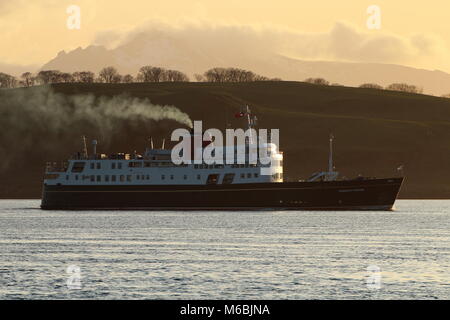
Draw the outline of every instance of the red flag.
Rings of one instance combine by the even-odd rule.
[[[245,116],[245,113],[244,112],[240,112],[235,114],[235,118],[239,118]]]

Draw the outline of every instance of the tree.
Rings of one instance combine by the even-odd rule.
[[[444,98],[450,98],[450,94],[445,94],[441,96]]]
[[[326,80],[322,78],[307,78],[305,81],[305,82],[317,85],[327,85],[325,86],[329,85],[329,81]]]
[[[382,90],[383,88],[382,86],[374,83],[364,83],[359,86],[360,88],[377,89]]]
[[[194,77],[197,82],[203,82],[205,81],[205,77],[203,75],[199,74],[194,74]]]
[[[225,68],[220,68],[216,67],[208,70],[204,73],[204,76],[207,82],[225,82]]]
[[[61,73],[59,77],[59,82],[70,83],[74,82],[74,76],[73,78],[72,74],[68,73]]]
[[[112,83],[118,83],[122,82],[122,77],[123,79],[122,75],[118,74],[115,74],[112,79],[111,82]]]
[[[173,70],[166,70],[165,73],[165,80],[171,82],[189,82],[189,80],[188,76],[183,73],[179,71]]]
[[[16,86],[17,86],[18,81],[17,80],[15,77],[8,74],[2,73],[0,71],[0,88],[13,88]]]
[[[118,73],[116,68],[110,66],[102,69],[99,74],[99,78],[100,82],[107,83],[113,83],[117,78]]]
[[[134,80],[133,76],[129,74],[126,75],[122,77],[122,82],[125,83],[132,83]]]
[[[166,75],[165,70],[164,68],[148,66],[144,66],[140,68],[138,75],[138,80],[144,82],[157,82],[166,81],[165,77]]]
[[[414,85],[410,85],[405,83],[394,83],[385,88],[388,90],[404,92],[413,93],[421,93],[423,92],[422,88],[418,88],[418,87]]]
[[[61,72],[57,70],[43,70],[38,73],[37,78],[40,83],[43,84],[57,83],[61,81]]]
[[[217,67],[208,70],[204,73],[203,77],[205,81],[212,82],[242,82],[265,81],[269,81],[270,79],[264,76],[258,75],[251,71],[246,70],[237,68],[221,68]]]
[[[74,82],[87,83],[93,83],[94,81],[95,75],[93,72],[87,71],[82,71],[80,72],[74,72],[72,75],[74,79]]]
[[[26,72],[22,74],[21,77],[23,80],[23,86],[28,87],[32,86],[34,83],[35,79],[32,73],[28,72]]]
[[[271,79],[265,76],[258,75],[254,75],[253,81],[281,81],[281,79],[277,78],[273,78]]]

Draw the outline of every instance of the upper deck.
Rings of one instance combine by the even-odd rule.
[[[244,163],[237,163],[207,164],[206,158],[202,164],[174,164],[171,159],[171,149],[157,149],[147,148],[143,155],[136,153],[131,154],[125,153],[117,153],[109,155],[96,153],[91,155],[79,152],[72,156],[68,161],[61,164],[48,163],[45,171],[44,184],[51,185],[109,185],[113,184],[144,185],[185,185],[218,184],[283,182],[283,154],[272,148],[268,155],[271,159],[271,164],[262,164],[259,160],[254,164],[246,157]]]

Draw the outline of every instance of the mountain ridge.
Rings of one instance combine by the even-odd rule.
[[[141,66],[150,65],[179,70],[187,74],[192,78],[195,73],[200,74],[212,67],[237,67],[251,70],[258,74],[290,81],[301,81],[310,77],[321,77],[333,83],[349,86],[358,86],[364,83],[376,83],[383,86],[400,82],[408,83],[423,88],[424,92],[438,96],[450,93],[450,74],[440,70],[431,70],[415,68],[396,64],[351,62],[302,60],[271,53],[259,53],[254,55],[247,53],[237,56],[232,54],[217,56],[203,52],[200,48],[193,48],[187,43],[174,39],[162,37],[150,39],[143,35],[113,49],[108,49],[100,45],[91,45],[85,48],[78,48],[68,52],[62,51],[54,58],[42,66],[41,70],[55,69],[65,72],[71,72],[87,70],[97,73],[105,66],[114,66],[123,74],[136,74]]]

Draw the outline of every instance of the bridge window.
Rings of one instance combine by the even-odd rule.
[[[90,179],[91,182],[95,182],[95,177],[96,176],[92,175],[91,174]]]
[[[172,175],[170,175],[170,179],[173,180],[174,178],[174,176]]]
[[[96,164],[97,168],[97,169],[101,169],[101,163],[99,162]]]
[[[251,173],[248,173],[247,176],[247,178],[251,178],[252,174],[251,176]]]
[[[146,180],[150,180],[150,176],[148,174],[146,177]]]
[[[164,180],[165,180],[165,175],[161,175],[161,179]]]
[[[254,177],[257,178],[258,178],[259,174],[258,176],[258,173],[254,173]]]
[[[118,169],[122,169],[122,164],[120,161],[118,164]]]
[[[234,173],[229,173],[225,174],[225,175],[223,179],[222,184],[231,184],[233,182],[235,175]]]
[[[127,175],[127,182],[131,182],[131,175]]]
[[[217,174],[210,174],[207,179],[207,180],[206,184],[211,185],[217,184],[219,177],[219,175]]]
[[[111,169],[115,169],[116,168],[116,164],[117,163],[113,162],[111,164]]]
[[[109,175],[105,175],[105,182],[109,182]]]
[[[142,162],[129,162],[128,165],[130,167],[142,167]]]
[[[245,174],[243,173],[242,172],[240,176],[243,180],[245,178]]]
[[[200,180],[201,179],[201,175],[197,175],[197,179]]]
[[[116,181],[116,176],[114,175],[111,176],[111,181],[114,182]]]
[[[94,169],[95,168],[95,164],[94,163],[90,163],[90,169]]]
[[[85,164],[85,162],[76,162],[73,164],[72,171],[73,172],[82,172],[84,168]]]
[[[124,175],[120,175],[120,182],[124,182],[125,180],[125,176]]]
[[[100,182],[101,180],[101,176],[99,175],[98,174],[96,178],[97,182]]]

